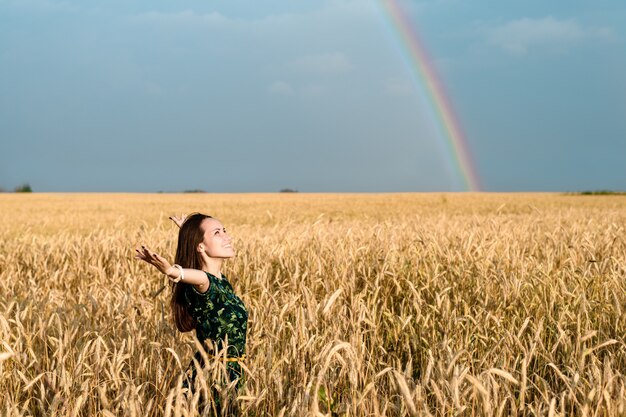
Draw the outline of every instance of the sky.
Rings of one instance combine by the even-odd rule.
[[[442,130],[426,86],[407,57],[407,43],[402,41],[381,0],[216,1],[114,0],[104,1],[0,0],[0,187],[8,191],[25,182],[40,192],[172,192],[197,189],[209,192],[275,192],[288,187],[304,192],[439,192],[468,190],[464,176],[455,162],[455,150]],[[626,5],[625,1],[465,0],[395,0],[416,32],[455,115],[482,191],[541,191],[626,190]]]

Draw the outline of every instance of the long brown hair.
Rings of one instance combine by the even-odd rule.
[[[204,238],[204,231],[201,227],[201,224],[204,219],[213,217],[203,214],[197,213],[193,213],[186,218],[179,231],[177,247],[175,259],[175,263],[185,268],[201,270],[203,266],[201,254],[197,250],[198,244],[202,242]],[[171,306],[175,324],[179,331],[186,332],[193,330],[197,324],[188,311],[184,298],[184,286],[189,285],[182,282],[174,283],[171,301]]]

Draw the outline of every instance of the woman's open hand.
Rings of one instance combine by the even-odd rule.
[[[141,248],[136,248],[136,254],[135,258],[142,260],[152,265],[156,268],[162,273],[168,275],[168,272],[175,268],[164,258],[156,253],[152,251],[146,246],[142,245]]]
[[[187,215],[185,214],[181,214],[181,216],[170,216],[169,219],[171,220],[180,228],[186,219]]]

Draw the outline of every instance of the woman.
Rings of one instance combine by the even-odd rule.
[[[174,265],[145,246],[138,248],[136,257],[154,266],[162,273],[166,274],[173,283],[171,306],[176,327],[183,333],[195,329],[198,340],[203,343],[209,358],[222,356],[221,350],[226,349],[226,367],[229,381],[237,380],[237,388],[240,387],[243,375],[240,363],[245,357],[246,334],[248,313],[242,300],[235,294],[231,285],[221,271],[221,267],[224,260],[235,256],[232,240],[219,220],[203,214],[196,213],[184,218],[170,217],[180,228]],[[198,370],[192,361],[187,371],[184,386],[192,390]],[[200,352],[196,352],[194,356],[196,362],[203,368],[204,363]],[[218,415],[221,414],[219,396],[214,395]]]

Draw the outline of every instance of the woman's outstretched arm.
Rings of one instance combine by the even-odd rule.
[[[172,265],[164,258],[151,250],[147,247],[142,245],[141,248],[136,248],[136,258],[144,261],[154,266],[160,272],[168,276],[170,280],[174,281],[181,277],[181,270],[180,270]],[[199,292],[203,293],[208,290],[210,282],[206,273],[200,270],[184,268],[183,271],[184,277],[181,282],[194,285]]]

